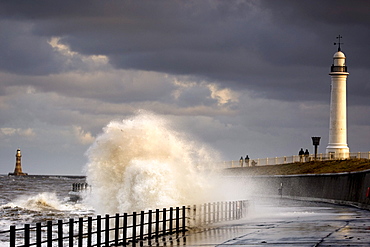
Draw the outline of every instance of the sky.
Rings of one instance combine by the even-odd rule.
[[[364,0],[348,1],[244,0],[162,0],[154,1],[132,0],[30,1],[0,1],[0,175],[14,171],[16,149],[21,148],[23,171],[32,174],[82,175],[87,161],[86,152],[105,126],[113,120],[127,119],[143,110],[157,114],[171,122],[178,130],[215,149],[220,153],[223,160],[236,160],[248,154],[251,159],[297,155],[300,148],[313,150],[311,136],[321,136],[319,153],[323,153],[328,143],[330,102],[330,69],[338,35],[343,36],[341,47],[347,58],[346,63],[350,74],[347,81],[348,127],[348,143],[351,152],[370,152],[370,45],[370,1]]]

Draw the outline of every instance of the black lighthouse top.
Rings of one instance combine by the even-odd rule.
[[[341,51],[341,49],[340,45],[344,43],[339,42],[341,41],[339,40],[344,37],[340,36],[342,35],[337,35],[339,36],[335,38],[338,39],[338,42],[334,42],[334,45],[338,45],[338,51]]]

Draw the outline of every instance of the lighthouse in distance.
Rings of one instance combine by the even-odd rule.
[[[347,142],[347,114],[346,91],[346,86],[347,76],[350,74],[347,72],[346,59],[345,54],[341,51],[340,42],[341,37],[340,34],[337,38],[339,43],[333,43],[338,45],[338,51],[334,54],[333,59],[333,63],[331,67],[331,71],[329,75],[331,76],[331,91],[330,114],[329,142],[326,151],[332,158],[340,159],[344,159],[349,158],[349,148]]]
[[[25,176],[29,174],[25,173],[22,171],[21,160],[22,154],[21,156],[21,151],[18,147],[16,154],[16,163],[14,171],[14,173],[10,173],[7,175],[12,176]]]

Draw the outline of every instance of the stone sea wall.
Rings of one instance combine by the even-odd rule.
[[[244,186],[255,194],[271,196],[280,196],[304,200],[312,200],[351,205],[370,210],[370,170],[358,172],[334,174],[318,174],[302,175],[270,176],[243,176],[241,169],[227,169],[228,176],[237,177],[245,182]]]

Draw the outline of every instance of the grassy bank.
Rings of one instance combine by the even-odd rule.
[[[232,168],[230,169],[242,169],[243,174],[248,175],[282,175],[305,174],[311,174],[334,173],[352,172],[366,170],[370,169],[370,160],[366,159],[352,159],[350,160],[341,160],[321,161],[299,162],[287,164],[277,165],[262,166],[256,167]]]

